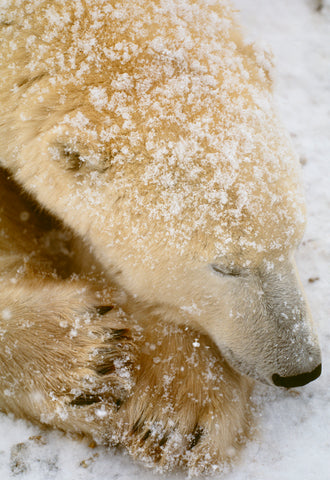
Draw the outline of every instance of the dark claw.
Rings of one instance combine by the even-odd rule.
[[[116,399],[115,402],[115,404],[118,411],[121,407],[123,403],[123,400],[121,399]]]
[[[121,329],[112,329],[111,331],[111,335],[113,339],[119,339],[123,338],[128,339],[130,338],[129,329],[125,328]]]
[[[146,433],[143,435],[142,440],[143,441],[147,440],[151,433],[151,431],[149,428]]]
[[[110,311],[115,307],[111,305],[107,305],[109,306],[99,306],[95,307],[96,312],[100,315],[104,315]]]
[[[198,425],[196,425],[193,432],[192,437],[192,439],[188,448],[188,450],[189,450],[196,446],[203,434],[203,428]]]
[[[142,427],[142,418],[140,417],[134,424],[132,428],[132,433],[136,433],[140,431]]]
[[[101,400],[101,398],[99,396],[90,394],[82,394],[70,402],[70,405],[75,406],[81,406],[90,405],[95,403],[99,403]]]
[[[105,375],[113,373],[115,371],[115,367],[112,361],[107,364],[105,363],[101,365],[96,366],[95,369],[96,373],[100,375]]]
[[[164,437],[160,440],[159,445],[161,447],[165,445],[168,439],[168,435],[164,435]]]

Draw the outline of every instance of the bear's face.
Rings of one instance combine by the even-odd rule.
[[[269,61],[263,53],[243,44],[227,4],[214,6],[199,2],[169,12],[164,2],[127,2],[124,9],[116,2],[101,3],[86,14],[75,4],[57,2],[55,8],[47,2],[23,2],[21,12],[15,12],[16,21],[21,23],[17,34],[8,34],[3,51],[11,67],[2,75],[4,112],[3,132],[8,148],[3,153],[4,163],[40,202],[87,239],[109,274],[134,296],[155,306],[169,320],[199,327],[210,334],[228,360],[240,371],[267,382],[284,377],[295,377],[315,370],[320,362],[319,347],[293,262],[293,253],[301,238],[305,223],[305,209],[297,159],[273,109],[269,83]],[[12,95],[7,99],[10,82]]]
[[[123,258],[130,258],[126,267],[126,261],[121,260],[116,276],[117,280],[140,299],[155,306],[162,316],[169,320],[200,328],[212,337],[229,363],[241,372],[267,383],[273,383],[275,377],[288,378],[299,376],[299,379],[282,386],[299,386],[298,380],[304,383],[306,379],[303,375],[307,372],[314,372],[321,362],[319,345],[313,322],[296,269],[292,252],[287,252],[279,256],[265,256],[264,261],[255,263],[250,259],[248,267],[242,267],[241,263],[205,261],[205,257],[193,260],[185,258],[176,252],[169,258],[162,247],[154,245],[146,250],[147,254],[141,258],[132,245],[132,250],[125,248]]]
[[[305,225],[304,205],[300,190],[299,173],[289,143],[285,143],[285,161],[276,156],[276,170],[273,163],[266,164],[263,157],[236,159],[240,167],[235,173],[232,162],[201,163],[197,178],[192,182],[181,172],[181,180],[165,186],[156,174],[148,180],[147,173],[155,159],[142,152],[137,162],[126,162],[123,152],[109,164],[110,144],[100,139],[95,132],[97,124],[91,124],[85,111],[68,115],[40,137],[36,170],[32,170],[35,143],[29,143],[20,154],[29,160],[18,175],[32,175],[31,190],[58,215],[88,239],[111,277],[141,301],[151,304],[168,320],[200,328],[212,337],[227,360],[241,372],[264,382],[295,386],[306,382],[320,363],[320,351],[311,316],[306,303],[293,260],[294,251],[301,238]],[[183,153],[182,140],[178,139],[171,153],[172,164],[163,157],[158,161],[173,177],[187,157]],[[232,178],[230,185],[221,186],[221,178]],[[40,162],[44,162],[43,175],[38,174]],[[212,182],[217,174],[217,188]],[[270,176],[274,182],[265,181]],[[260,176],[254,176],[259,169]]]
[[[278,376],[282,378],[301,376],[307,372],[313,372],[320,364],[320,351],[311,316],[303,293],[292,256],[273,259],[266,264],[254,265],[243,269],[239,266],[219,264],[210,264],[192,268],[186,267],[183,273],[169,290],[172,294],[171,299],[179,299],[177,315],[185,321],[201,325],[215,340],[220,350],[231,364],[241,372],[267,383],[273,383]],[[298,386],[297,383],[288,384],[288,386]]]

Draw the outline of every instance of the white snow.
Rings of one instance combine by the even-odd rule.
[[[242,10],[242,21],[247,27],[250,37],[269,44],[275,53],[276,98],[282,118],[292,137],[303,166],[308,210],[308,223],[306,233],[297,255],[297,262],[315,321],[318,327],[323,354],[323,373],[320,379],[300,389],[288,392],[260,385],[256,387],[254,395],[256,408],[257,430],[254,437],[243,451],[241,459],[230,472],[221,477],[226,480],[328,480],[330,476],[330,324],[329,320],[330,312],[330,224],[329,220],[330,196],[330,1],[324,1],[324,9],[317,11],[320,0],[235,0],[235,5]],[[99,480],[158,479],[159,475],[137,465],[123,452],[97,447],[87,441],[66,436],[59,432],[46,432],[21,420],[17,421],[9,416],[0,415],[0,479],[5,480],[12,478],[32,480]],[[94,100],[101,109],[103,103],[102,92],[94,92]],[[118,80],[118,88],[130,88],[123,78]],[[163,478],[182,480],[183,476],[177,474]],[[260,62],[268,68],[268,60],[261,54]],[[161,48],[166,56],[166,46],[155,44],[154,48]],[[92,48],[90,44],[84,46],[87,53]],[[79,124],[84,123],[80,117]]]
[[[3,320],[7,321],[11,319],[12,318],[12,314],[10,310],[11,309],[6,308],[2,310],[1,315]]]

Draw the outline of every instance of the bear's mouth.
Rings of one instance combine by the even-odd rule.
[[[317,379],[321,375],[322,369],[322,365],[321,363],[311,371],[289,376],[282,376],[278,374],[274,374],[270,377],[260,375],[256,368],[252,366],[247,362],[237,357],[230,348],[224,347],[221,351],[223,355],[230,365],[240,373],[251,377],[260,382],[268,385],[277,386],[289,389],[303,386]]]
[[[277,374],[273,374],[272,378],[274,385],[279,386],[286,388],[291,388],[303,386],[317,379],[321,375],[322,369],[322,364],[320,363],[315,369],[310,372],[303,373],[293,376],[284,377]]]
[[[270,376],[268,377],[260,374],[255,366],[253,366],[244,360],[240,358],[228,347],[223,347],[225,348],[221,348],[221,352],[224,357],[231,367],[238,371],[238,372],[254,379],[262,383],[269,385],[274,385],[274,384]]]

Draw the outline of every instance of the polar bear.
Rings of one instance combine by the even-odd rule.
[[[197,472],[210,470],[233,457],[248,431],[251,379],[288,388],[304,385],[321,375],[321,356],[315,328],[292,257],[305,229],[305,211],[298,161],[273,107],[271,57],[243,40],[232,7],[224,0],[136,0],[129,2],[94,0],[55,1],[45,0],[8,0],[1,12],[0,120],[1,144],[1,275],[0,312],[2,344],[0,350],[1,372],[0,401],[1,409],[43,424],[91,435],[99,441],[124,445],[137,458],[169,468],[181,465]]]

